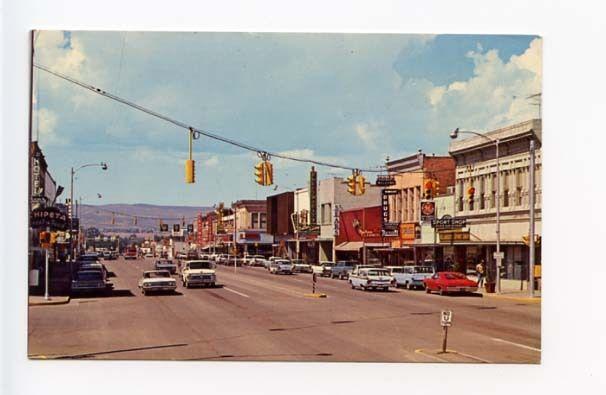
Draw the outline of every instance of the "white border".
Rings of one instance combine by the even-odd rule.
[[[202,393],[376,393],[384,390],[421,393],[491,393],[504,394],[561,392],[578,393],[601,393],[606,383],[603,368],[606,364],[605,315],[598,310],[603,306],[603,281],[606,265],[600,247],[604,242],[604,148],[603,124],[606,64],[604,55],[605,11],[601,3],[588,1],[540,2],[513,0],[499,2],[475,1],[317,1],[173,1],[167,2],[108,0],[92,2],[79,0],[16,0],[4,2],[2,17],[2,127],[0,150],[0,255],[2,310],[2,373],[0,387],[3,393],[69,394],[134,393],[179,393],[184,391]],[[544,135],[543,270],[545,286],[543,292],[543,362],[541,366],[474,366],[464,365],[271,363],[253,364],[233,363],[27,361],[26,356],[26,272],[23,268],[26,261],[28,82],[28,29],[52,29],[125,30],[280,31],[539,34],[544,37]],[[197,383],[180,379],[189,376]]]

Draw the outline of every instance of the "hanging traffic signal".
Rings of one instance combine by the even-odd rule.
[[[260,162],[254,166],[255,172],[255,182],[259,184],[259,185],[268,186],[273,184],[273,166],[269,160],[265,159]]]
[[[195,161],[191,159],[189,159],[185,161],[185,182],[188,183],[195,183]]]
[[[358,192],[357,195],[361,195],[365,193],[365,177],[359,174],[356,177],[356,182],[358,190],[356,191]]]
[[[473,186],[469,188],[468,189],[467,191],[468,199],[470,206],[473,205],[474,197],[475,193],[475,189]]]
[[[264,161],[265,186],[268,186],[273,184],[273,166],[269,160],[265,160],[267,161]]]
[[[434,184],[432,180],[427,180],[424,185],[424,199],[426,200],[430,200],[433,198],[434,192]]]
[[[255,182],[260,185],[265,185],[264,166],[264,162],[260,162],[254,166],[255,170]]]
[[[53,245],[57,243],[57,239],[58,233],[56,232],[51,232],[50,235],[50,241],[49,239],[50,245]]]
[[[354,173],[354,174],[348,177],[348,192],[353,195],[355,196],[357,193],[357,188],[356,181],[357,183],[355,172]]]

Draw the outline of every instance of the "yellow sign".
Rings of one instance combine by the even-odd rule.
[[[456,231],[452,232],[439,232],[440,243],[441,242],[446,242],[465,241],[469,241],[470,239],[470,235],[469,231]]]
[[[535,265],[534,268],[534,276],[535,278],[539,278],[541,277],[542,269],[541,271],[542,266],[540,265]]]
[[[403,241],[414,241],[415,239],[415,224],[413,223],[401,223],[400,226],[400,239]]]

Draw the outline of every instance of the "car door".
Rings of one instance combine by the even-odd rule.
[[[435,290],[436,289],[436,285],[439,278],[439,274],[437,273],[435,273],[435,274],[428,278],[426,284],[427,284],[427,288],[431,290]]]

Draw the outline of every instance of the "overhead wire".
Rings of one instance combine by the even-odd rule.
[[[235,140],[220,135],[210,131],[197,128],[186,123],[175,119],[147,108],[87,83],[56,71],[38,63],[34,63],[34,67],[88,90],[92,92],[123,104],[186,130],[216,140],[250,151],[260,153],[267,154],[273,157],[304,163],[314,164],[320,166],[356,171],[357,170],[370,173],[380,173],[385,170],[374,168],[359,168],[331,163],[314,159],[300,158],[284,154],[277,152],[273,152],[263,149]]]

